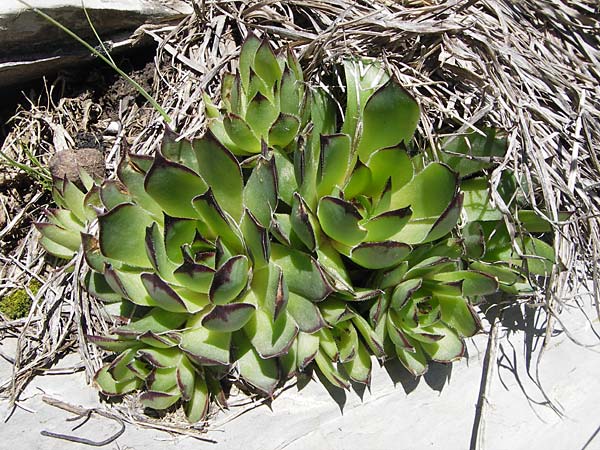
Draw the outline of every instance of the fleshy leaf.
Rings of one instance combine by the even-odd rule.
[[[215,306],[202,320],[202,325],[210,330],[225,332],[232,332],[241,329],[250,319],[256,308],[252,305],[243,303],[230,303],[232,304],[220,305]]]
[[[301,332],[312,333],[321,329],[326,325],[324,320],[318,307],[309,300],[292,292],[289,294],[289,298],[287,306],[287,310],[298,326]]]
[[[312,301],[320,301],[327,297],[334,289],[326,278],[322,270],[316,261],[310,256],[302,252],[284,247],[278,244],[272,244],[271,260],[282,268],[285,281],[290,291],[302,296]]]
[[[198,363],[204,365],[228,365],[230,362],[230,351],[231,333],[227,333],[209,330],[201,326],[195,326],[195,320],[202,320],[200,319],[192,319],[193,323],[188,323],[192,328],[181,333],[181,341],[179,345],[182,350],[187,354],[189,358]]]
[[[367,231],[359,225],[362,217],[356,208],[350,203],[338,198],[327,196],[320,199],[318,207],[317,214],[321,227],[327,235],[345,245],[352,246],[357,244],[363,240],[367,235]]]
[[[275,158],[271,157],[270,159],[260,156],[243,190],[244,205],[250,211],[263,227],[269,229],[271,221],[272,215],[275,211],[278,203],[277,192],[277,172],[275,166]]]
[[[95,383],[98,385],[102,393],[109,396],[120,396],[138,389],[142,385],[143,381],[135,377],[125,381],[115,380],[108,371],[108,365],[106,365],[97,372],[94,378]]]
[[[144,236],[146,228],[152,224],[152,219],[146,212],[136,205],[126,203],[120,205],[103,215],[99,216],[99,239],[101,251],[104,256],[135,266],[149,268],[151,265],[146,253]]]
[[[189,422],[194,423],[201,421],[206,417],[209,407],[209,394],[206,382],[201,376],[196,376],[191,399],[186,403],[185,408],[186,415]]]
[[[395,80],[390,80],[370,97],[365,106],[363,114],[363,131],[358,147],[358,154],[361,161],[366,162],[374,151],[383,148],[395,146],[402,142],[408,143],[415,131],[419,120],[420,112],[418,104]]]
[[[169,216],[185,218],[196,218],[198,214],[192,205],[192,199],[198,195],[203,194],[207,189],[207,185],[203,179],[191,169],[185,166],[169,161],[157,153],[154,163],[146,175],[144,187],[146,191],[161,207]]]
[[[237,223],[242,217],[243,208],[242,194],[243,184],[241,170],[237,161],[231,152],[218,142],[218,140],[209,132],[204,137],[193,142],[193,146],[198,162],[198,172],[210,187],[213,194],[216,200],[223,210],[230,214]]]
[[[237,348],[236,354],[239,372],[244,380],[263,393],[268,396],[272,395],[279,381],[279,377],[276,359],[265,359],[261,358],[255,349],[251,346],[249,341],[241,334],[236,334],[235,343]]]
[[[353,248],[350,257],[353,261],[363,267],[370,269],[382,269],[392,267],[397,265],[408,255],[411,250],[409,245],[392,241],[385,241],[383,242],[371,242],[363,243]]]
[[[218,305],[222,305],[228,303],[237,297],[246,286],[248,279],[248,274],[249,266],[247,257],[243,255],[238,255],[231,258],[226,262],[215,272],[209,293],[210,298],[212,302]]]
[[[318,183],[317,192],[320,197],[331,194],[333,190],[336,186],[343,187],[346,175],[350,167],[350,155],[351,145],[350,136],[343,134],[335,134],[331,135],[321,136],[320,146],[321,145],[319,168],[317,178]]]
[[[293,342],[298,332],[298,328],[292,318],[285,312],[279,315],[275,321],[268,313],[259,309],[254,314],[244,328],[244,332],[256,350],[262,358],[271,358],[285,354]]]

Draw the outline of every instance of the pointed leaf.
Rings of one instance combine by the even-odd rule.
[[[268,142],[270,146],[279,146],[280,148],[284,148],[291,143],[298,133],[300,126],[300,121],[297,116],[281,112],[269,130],[268,137]]]
[[[157,275],[152,273],[141,273],[141,279],[148,293],[154,302],[155,305],[167,311],[179,313],[184,313],[188,312],[185,303],[173,289]]]
[[[198,172],[210,187],[218,203],[227,213],[231,215],[236,222],[240,220],[243,212],[242,201],[242,195],[243,183],[241,170],[237,161],[231,152],[218,142],[218,140],[209,132],[204,137],[193,142],[193,146],[198,162]]]
[[[392,267],[397,265],[410,253],[411,249],[409,245],[391,241],[385,241],[383,242],[368,242],[360,244],[352,249],[350,257],[352,261],[363,267],[370,269],[382,269]]]
[[[209,330],[200,325],[182,332],[179,346],[186,354],[189,358],[198,363],[204,365],[228,365],[230,362],[230,351],[231,333],[222,332]],[[195,324],[188,323],[190,326]]]
[[[317,214],[321,227],[327,235],[345,245],[352,246],[357,244],[365,238],[367,233],[359,224],[362,219],[362,217],[356,208],[350,203],[335,197],[327,196],[320,199],[318,207]]]
[[[409,206],[405,208],[399,209],[383,213],[369,219],[363,226],[367,230],[366,241],[373,242],[389,240],[396,240],[395,238],[406,224],[407,224],[412,215],[412,211]]]
[[[185,406],[185,410],[188,421],[192,423],[198,422],[204,419],[208,413],[209,403],[209,392],[205,380],[200,376],[196,376],[192,396]]]
[[[226,262],[215,272],[209,293],[210,298],[212,302],[218,305],[222,305],[228,303],[237,297],[247,285],[249,266],[247,257],[243,255],[239,255],[231,258]]]
[[[271,260],[282,268],[285,281],[290,291],[302,296],[312,301],[320,301],[327,297],[333,290],[331,286],[317,262],[310,256],[302,252],[284,247],[278,244],[272,244]]]
[[[367,161],[373,151],[383,148],[397,145],[401,142],[408,143],[415,131],[419,120],[420,111],[417,102],[395,80],[391,80],[380,88],[370,97],[365,106],[363,114],[363,131],[358,147],[358,155],[363,162]]]
[[[163,410],[168,408],[175,404],[181,397],[180,393],[166,393],[162,392],[146,391],[141,395],[139,399],[142,405],[145,407],[157,410]]]
[[[320,144],[321,148],[320,155],[319,168],[317,177],[318,185],[317,189],[319,197],[330,195],[336,186],[342,188],[347,174],[350,169],[350,158],[351,144],[350,137],[344,134],[329,135],[321,136]]]
[[[244,188],[243,195],[245,207],[250,211],[263,227],[268,229],[270,226],[272,215],[277,208],[278,201],[277,196],[277,171],[275,167],[275,158],[266,159],[261,155]]]
[[[149,196],[159,204],[166,214],[174,217],[191,218],[196,218],[198,215],[192,205],[192,199],[198,195],[203,194],[207,189],[207,185],[203,179],[191,169],[183,165],[172,162],[157,154],[154,163],[146,175],[144,187]]]
[[[265,359],[280,356],[286,353],[293,342],[298,332],[298,328],[292,318],[285,312],[279,315],[277,319],[273,321],[272,317],[264,311],[259,309],[252,316],[244,328],[244,332],[260,356]]]
[[[307,333],[313,333],[323,328],[326,324],[317,306],[309,300],[292,292],[289,294],[289,298],[287,306],[287,310],[298,326],[300,331]]]
[[[250,319],[256,309],[253,305],[242,303],[230,303],[232,304],[220,305],[215,306],[202,320],[202,325],[210,330],[224,332],[232,332],[241,329]]]
[[[249,153],[259,153],[261,150],[261,143],[259,138],[254,133],[246,122],[241,117],[234,114],[229,114],[223,118],[223,126],[229,137],[235,145]]]

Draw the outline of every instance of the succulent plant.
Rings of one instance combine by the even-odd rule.
[[[87,291],[106,302],[106,309],[121,323],[107,336],[89,336],[90,341],[116,355],[95,376],[102,393],[113,397],[140,389],[142,405],[163,410],[181,401],[191,422],[200,420],[207,414],[210,398],[225,401],[220,380],[234,370],[248,387],[269,396],[281,382],[314,364],[335,386],[348,387],[350,380],[369,384],[373,354],[381,360],[397,357],[415,376],[425,373],[429,360],[450,362],[464,355],[464,339],[481,329],[473,301],[500,289],[516,293],[532,288],[526,272],[543,275],[551,270],[555,259],[550,245],[522,231],[520,252],[516,252],[499,210],[493,206],[484,169],[491,167],[490,157],[504,155],[505,144],[489,129],[485,137],[475,133],[445,143],[438,161],[429,153],[418,152],[410,145],[421,115],[417,102],[375,62],[346,61],[344,65],[348,93],[342,122],[333,101],[323,90],[307,86],[292,50],[274,51],[270,44],[251,35],[242,46],[237,73],[223,76],[220,106],[205,97],[209,131],[194,141],[181,140],[169,130],[155,156],[129,155],[120,162],[116,179],[100,182],[82,173],[83,191],[68,180],[55,180],[54,195],[59,208],[48,212],[49,223],[38,224],[43,246],[55,256],[70,259],[82,248],[89,269],[84,280]],[[534,232],[550,231],[547,224],[532,212],[522,211],[519,220]],[[511,176],[505,176],[505,194],[510,197],[516,192]]]

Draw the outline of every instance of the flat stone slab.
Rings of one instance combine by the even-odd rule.
[[[352,390],[348,392],[327,390],[321,383],[312,382],[302,389],[291,386],[269,405],[249,404],[247,399],[230,400],[231,410],[220,413],[212,420],[206,438],[218,442],[213,444],[127,425],[126,432],[109,447],[154,450],[173,448],[180,450],[213,449],[282,450],[372,450],[469,449],[488,336],[480,335],[468,340],[468,358],[450,366],[439,364],[432,367],[426,376],[416,381],[398,365],[374,368],[371,388]],[[554,337],[546,351],[539,368],[540,380],[546,394],[561,410],[562,417],[543,404],[547,401],[535,382],[536,360],[544,334],[543,317],[534,312],[524,316],[517,314],[506,319],[507,328],[501,328],[489,391],[478,450],[506,449],[517,450],[574,449],[600,450],[599,421],[597,411],[600,400],[600,355],[593,349],[574,344],[564,333]],[[17,409],[10,420],[2,425],[2,448],[77,450],[81,445],[41,436],[42,430],[76,435],[99,441],[115,433],[119,427],[111,420],[96,417],[77,431],[71,431],[74,424],[64,420],[73,415],[41,402],[44,394],[69,403],[89,407],[98,406],[98,392],[86,385],[83,373],[69,375],[37,377],[27,388]],[[598,340],[589,323],[575,309],[560,316],[574,337],[586,344],[597,344]],[[10,366],[0,359],[0,382],[10,375]],[[10,354],[10,342],[3,342],[0,347],[3,352]],[[5,403],[0,402],[0,415],[6,414]],[[599,322],[590,308],[589,313],[595,325]],[[74,354],[65,364],[77,362]]]
[[[17,0],[3,0],[0,5],[0,86],[23,82],[63,67],[91,58],[90,52],[57,27]],[[158,24],[179,19],[191,13],[193,9],[189,4],[181,0],[85,0],[84,4],[93,24],[103,41],[108,42],[111,47],[118,49],[132,45],[135,41],[130,38],[141,25]],[[78,34],[93,46],[100,45],[88,23],[80,0],[28,0],[30,5],[42,11]]]

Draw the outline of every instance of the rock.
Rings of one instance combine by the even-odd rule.
[[[0,6],[0,86],[24,82],[50,72],[54,72],[65,66],[92,59],[90,52],[68,35],[17,0],[1,0]],[[85,6],[98,33],[115,51],[135,45],[139,40],[131,38],[141,25],[162,23],[171,20],[178,20],[192,12],[193,8],[182,0],[85,0]],[[99,44],[90,28],[81,5],[81,0],[29,0],[28,3],[49,15],[78,34],[94,47]]]
[[[50,160],[49,165],[50,171],[53,177],[61,178],[65,177],[80,187],[83,187],[79,175],[80,169],[85,171],[95,179],[103,179],[105,176],[105,162],[103,154],[97,149],[93,148],[81,148],[76,150],[65,150],[57,152]]]

